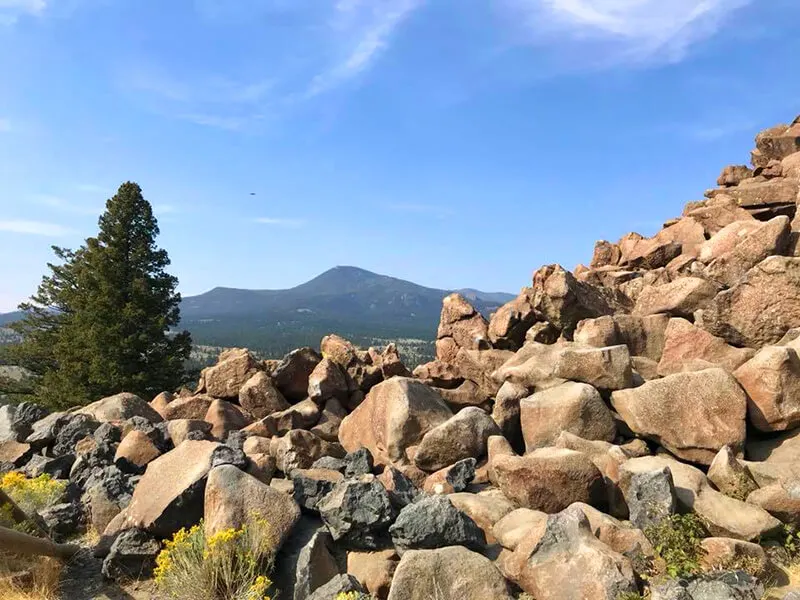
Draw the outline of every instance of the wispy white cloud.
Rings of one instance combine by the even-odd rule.
[[[57,237],[72,234],[75,230],[57,224],[38,221],[22,220],[0,220],[0,231],[4,231],[13,233]]]
[[[562,52],[565,47],[570,46],[569,59],[599,66],[621,63],[677,62],[683,59],[692,45],[713,35],[733,12],[752,2],[752,0],[504,0],[504,5],[524,25],[526,42],[550,47]]]
[[[280,227],[295,228],[306,225],[306,221],[302,219],[290,218],[283,218],[261,217],[253,220],[255,223]]]
[[[0,118],[0,133],[4,133],[11,132],[13,128],[10,120],[6,118]]]
[[[93,206],[69,200],[62,197],[48,194],[37,194],[32,197],[32,201],[38,205],[62,212],[84,215],[99,215],[102,211],[102,204],[98,204]]]
[[[48,7],[48,0],[0,0],[0,25],[12,25],[18,21],[21,16],[42,16]]]
[[[345,49],[343,58],[314,77],[309,85],[307,96],[312,97],[329,90],[355,77],[372,66],[381,53],[387,49],[392,35],[414,10],[422,5],[422,0],[339,0],[335,7],[335,17],[332,24],[344,41],[343,45]]]
[[[112,192],[111,188],[105,186],[92,183],[84,183],[74,186],[78,191],[82,192],[98,194],[109,194]]]
[[[179,75],[165,65],[142,63],[124,65],[119,74],[119,84],[127,91],[137,92],[137,100],[154,112],[200,125],[235,132],[258,131],[266,124],[293,112],[298,106],[331,92],[367,73],[387,50],[398,29],[425,0],[245,0],[235,2],[220,0],[195,0],[195,7],[199,15],[219,28],[234,27],[241,31],[244,22],[262,19],[265,13],[291,15],[296,34],[264,60],[252,61],[252,57],[221,67],[221,72],[237,72],[237,79],[212,74]]]
[[[406,203],[392,203],[385,206],[390,210],[396,212],[433,216],[439,218],[443,218],[454,214],[453,210],[449,208],[430,204]]]

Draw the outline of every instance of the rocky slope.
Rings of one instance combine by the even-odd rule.
[[[760,599],[772,564],[786,559],[785,525],[800,525],[800,214],[800,121],[759,133],[750,166],[727,167],[705,201],[692,203],[651,239],[632,233],[615,243],[598,241],[590,264],[569,272],[554,264],[537,270],[529,287],[487,319],[457,293],[443,299],[434,360],[408,373],[394,347],[361,351],[339,336],[325,336],[319,350],[300,348],[278,361],[258,361],[245,349],[227,351],[204,373],[196,389],[145,400],[123,393],[69,413],[50,414],[30,404],[0,408],[0,460],[5,468],[69,479],[69,495],[41,515],[57,536],[91,527],[101,538],[95,549],[109,577],[146,576],[162,540],[204,518],[206,528],[239,527],[257,515],[271,523],[277,555],[274,576],[283,598],[327,600],[340,591],[360,590],[392,600],[513,598],[523,591],[537,600],[620,599],[646,590],[653,600]],[[667,552],[648,533],[677,513],[696,515],[703,528],[700,574],[670,579]]]

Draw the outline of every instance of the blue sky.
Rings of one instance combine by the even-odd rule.
[[[570,267],[589,260],[595,239],[615,239],[632,229],[648,235],[712,185],[724,164],[746,162],[756,130],[792,119],[800,110],[799,35],[800,4],[794,0],[157,0],[0,0],[0,310],[10,310],[35,289],[55,244],[73,248],[94,231],[103,203],[124,180],[138,181],[160,217],[162,246],[169,251],[184,294],[196,294],[218,285],[260,288],[291,287],[335,265],[354,265],[435,287],[517,292],[540,264],[558,262]]]

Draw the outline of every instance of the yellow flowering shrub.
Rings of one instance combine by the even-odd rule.
[[[269,593],[273,583],[267,575],[272,565],[272,540],[269,525],[265,520],[259,518],[239,529],[226,529],[206,537],[202,523],[188,530],[182,529],[166,542],[156,561],[155,582],[159,590],[168,598],[176,600],[271,600]]]
[[[47,474],[43,474],[35,478],[27,478],[24,474],[17,471],[11,471],[0,476],[0,490],[4,491],[26,514],[31,515],[60,501],[65,491],[67,483],[63,481],[55,480]],[[0,519],[6,523],[11,522],[10,508],[5,506],[0,514]]]

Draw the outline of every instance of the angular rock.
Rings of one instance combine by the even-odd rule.
[[[387,531],[396,514],[385,489],[374,477],[356,481],[342,481],[336,484],[331,492],[317,504],[317,509],[336,542],[340,542],[352,548],[369,549],[379,549],[388,538]]]
[[[712,236],[731,223],[744,220],[755,221],[754,217],[746,210],[738,206],[736,199],[718,193],[715,197],[702,202],[697,205],[689,204],[683,213],[701,223],[707,236]]]
[[[329,399],[335,398],[340,401],[345,401],[349,395],[349,386],[344,373],[340,365],[332,360],[324,357],[316,366],[309,376],[309,384],[307,392],[308,397],[318,403],[322,403]]]
[[[192,420],[203,420],[213,400],[211,397],[204,395],[181,397],[168,404],[164,411],[164,419],[169,420],[183,419]]]
[[[488,336],[494,348],[516,350],[524,344],[526,333],[539,318],[531,303],[531,289],[524,289],[519,296],[502,306],[491,316],[488,327]]]
[[[504,382],[497,394],[491,416],[500,429],[503,436],[517,449],[521,451],[523,444],[520,417],[520,401],[529,396],[528,388],[524,386],[510,382]]]
[[[47,457],[40,455],[33,455],[22,470],[25,475],[30,478],[35,478],[45,474],[54,479],[68,479],[71,468],[75,461],[75,454],[65,454],[54,458]]]
[[[272,378],[263,371],[259,371],[247,380],[241,387],[239,391],[239,404],[255,418],[259,419],[276,412],[289,408],[289,404],[274,384]]]
[[[718,571],[707,574],[696,575],[686,579],[671,580],[666,583],[653,586],[651,590],[651,600],[761,600],[764,592],[764,587],[757,579],[743,571]]]
[[[525,508],[518,508],[508,513],[494,524],[492,531],[493,535],[499,544],[505,548],[512,551],[516,549],[519,544],[536,530],[543,530],[546,524],[548,516],[546,513]]]
[[[143,579],[149,578],[155,566],[155,560],[161,549],[161,545],[150,533],[137,529],[128,529],[120,534],[114,542],[108,555],[103,562],[102,572],[105,577],[112,580]]]
[[[346,455],[341,446],[325,441],[307,430],[290,430],[286,435],[279,438],[272,438],[270,452],[276,459],[278,469],[287,474],[291,473],[295,469],[301,469],[310,468],[313,463],[323,456],[330,455],[341,459]]]
[[[707,306],[717,293],[717,289],[715,285],[706,280],[694,277],[683,277],[672,282],[650,287],[646,287],[638,297],[634,310],[635,315],[645,316],[660,313],[665,313],[675,316],[687,317],[692,315],[694,311]]]
[[[73,502],[69,502],[52,505],[37,513],[42,520],[51,537],[58,542],[63,541],[79,533],[84,529],[85,523],[85,515],[80,504]]]
[[[671,471],[667,466],[657,470],[634,473],[625,489],[625,499],[630,512],[630,522],[636,527],[642,530],[657,525],[677,512],[677,499]]]
[[[317,506],[324,497],[331,492],[336,484],[344,479],[343,474],[337,471],[317,468],[309,469],[296,469],[291,473],[293,486],[293,497],[297,504],[302,508],[313,511],[317,510]]]
[[[125,436],[117,449],[114,459],[115,463],[121,461],[138,468],[142,468],[156,458],[161,455],[161,452],[146,434],[137,430],[133,430]]]
[[[228,529],[240,529],[244,526],[253,524],[257,521],[266,521],[269,529],[269,547],[263,546],[271,553],[276,553],[300,517],[300,510],[294,500],[235,467],[230,465],[223,465],[214,468],[209,472],[204,499],[204,529],[207,537]]]
[[[800,431],[794,430],[770,438],[749,440],[746,449],[746,455],[749,460],[743,462],[748,468],[759,486],[765,486],[779,481],[788,482],[800,478]]]
[[[338,598],[352,593],[361,594],[365,592],[363,587],[356,578],[348,574],[341,574],[336,576],[313,592],[308,598],[308,600],[327,600],[331,598]]]
[[[429,430],[422,438],[413,461],[417,467],[425,471],[432,472],[446,467],[466,458],[480,458],[486,454],[486,442],[491,435],[501,435],[500,430],[495,422],[482,410],[476,407],[467,407],[443,423]]]
[[[666,338],[662,356],[658,366],[658,375],[665,376],[685,371],[696,370],[701,370],[715,365],[721,367],[727,371],[732,372],[747,361],[754,355],[754,351],[748,348],[736,348],[726,343],[724,339],[717,337],[681,318],[671,318],[664,334]]]
[[[749,494],[759,488],[747,467],[738,461],[730,447],[726,446],[721,449],[712,462],[708,471],[708,479],[719,491],[728,496],[741,500],[745,500]]]
[[[241,387],[260,369],[260,365],[247,349],[235,348],[221,352],[217,365],[203,369],[201,373],[201,384],[198,391],[204,391],[213,398],[230,399],[237,398]]]
[[[701,545],[703,553],[701,560],[702,565],[709,570],[724,570],[732,568],[736,565],[741,565],[746,562],[751,564],[754,573],[758,575],[764,575],[771,564],[763,548],[757,544],[729,538],[719,537],[710,537],[702,540]]]
[[[395,377],[376,386],[370,391],[363,403],[342,421],[339,432],[339,440],[346,451],[353,451],[362,446],[369,449],[378,464],[406,462],[406,448],[419,444],[425,434],[451,417],[452,413],[437,393],[415,379]]]
[[[691,466],[665,456],[648,456],[629,460],[620,467],[621,487],[626,490],[632,476],[636,473],[647,472],[668,467],[672,473],[680,513],[694,511],[702,520],[712,535],[720,537],[728,537],[750,541],[775,535],[781,528],[781,523],[761,508],[726,496],[711,487],[702,471]]]
[[[479,554],[458,546],[429,550],[414,550],[404,553],[395,573],[387,600],[414,600],[431,597],[432,590],[436,590],[434,597],[444,600],[512,600],[506,581],[490,560]]]
[[[203,496],[207,475],[211,467],[212,455],[219,444],[213,442],[187,440],[178,447],[151,462],[135,489],[131,502],[127,509],[127,522],[133,527],[142,529],[162,538],[169,537],[182,527],[190,527],[199,521],[203,513]]]
[[[622,345],[600,348],[565,348],[559,352],[554,371],[554,375],[559,378],[586,383],[602,389],[613,390],[631,387],[633,383],[630,356],[627,346]]]
[[[323,358],[311,348],[301,348],[291,352],[284,357],[272,373],[272,378],[275,384],[287,400],[294,402],[302,400],[307,397],[309,382],[309,377]]]
[[[306,399],[282,411],[277,412],[261,419],[261,423],[269,433],[269,435],[282,435],[293,429],[309,429],[316,425],[320,419],[320,412],[319,407],[312,399]]]
[[[752,177],[752,171],[747,165],[731,165],[725,167],[717,181],[717,184],[721,186],[731,187],[736,186],[744,180]]]
[[[396,468],[390,466],[385,468],[383,472],[377,479],[384,487],[389,495],[390,501],[395,508],[399,510],[410,504],[418,499],[421,493],[409,478]]]
[[[611,412],[606,406],[597,390],[590,385],[583,383],[567,382],[555,387],[538,392],[520,401],[520,415],[522,432],[526,448],[529,452],[541,447],[552,446],[563,430],[589,440],[613,441],[616,435],[616,428]]]
[[[451,493],[447,496],[453,505],[472,519],[484,533],[488,544],[496,543],[493,531],[495,524],[513,511],[515,507],[507,500],[499,490],[487,490],[476,494],[467,492]]]
[[[795,481],[790,482],[777,482],[755,490],[747,496],[747,503],[760,507],[784,523],[795,525],[800,524],[800,485]]]
[[[558,265],[548,265],[541,268],[534,274],[532,286],[532,307],[543,315],[545,320],[568,336],[572,334],[578,322],[584,319],[597,317],[615,313],[613,303],[606,291],[587,283],[579,281],[570,273]]]
[[[79,409],[78,414],[84,414],[101,423],[108,422],[124,421],[132,417],[142,417],[153,423],[157,423],[163,420],[161,415],[146,402],[134,394],[124,392],[100,400]]]
[[[728,252],[716,258],[708,264],[704,272],[711,280],[727,287],[735,285],[750,269],[769,256],[783,253],[790,241],[790,221],[788,216],[778,216],[763,224],[737,241],[736,246]]]
[[[430,496],[422,499],[402,509],[395,522],[389,529],[394,544],[401,552],[412,549],[429,549],[460,545],[479,552],[484,549],[486,542],[484,533],[473,520],[457,508],[445,496]]]
[[[175,447],[176,447],[189,438],[190,434],[197,431],[205,436],[211,436],[212,424],[203,420],[185,419],[174,419],[167,422],[167,429]]]
[[[437,359],[447,362],[453,361],[459,348],[472,349],[488,348],[488,323],[483,317],[464,297],[457,293],[453,293],[443,299],[440,321],[437,333],[436,354]]]
[[[342,420],[347,416],[348,412],[336,398],[330,398],[325,403],[317,422],[311,429],[312,432],[327,441],[334,442],[338,442],[338,433]]]
[[[0,443],[0,464],[6,463],[18,468],[28,462],[33,454],[33,449],[30,444],[20,443],[13,440],[8,440]]]
[[[278,568],[275,572],[275,579],[283,593],[298,600],[305,600],[315,591],[336,577],[341,572],[335,552],[334,543],[330,534],[320,522],[305,522],[301,520],[290,537],[284,545],[278,559]],[[283,583],[287,575],[291,575],[292,581]],[[287,570],[287,562],[292,563]],[[309,532],[312,536],[306,541]]]
[[[607,504],[605,485],[602,475],[595,465],[582,453],[560,448],[540,448],[521,457],[511,456],[497,456],[492,463],[498,486],[508,499],[520,507],[554,513],[564,509],[575,502],[581,502],[602,508]]]
[[[630,561],[601,542],[593,535],[587,518],[577,505],[549,517],[541,537],[533,545],[521,543],[514,552],[518,570],[516,583],[538,600],[583,600],[587,598],[609,600],[616,600],[623,594],[637,591],[636,579]]]
[[[699,250],[698,259],[703,263],[707,264],[720,257],[727,254],[736,249],[737,245],[746,237],[751,233],[764,225],[751,217],[749,220],[739,220],[731,222],[713,235],[710,239],[703,243]]]
[[[47,416],[47,410],[31,402],[23,402],[17,405],[13,405],[9,404],[0,406],[0,442],[7,441],[23,442],[33,431],[33,425]]]
[[[162,392],[155,397],[149,404],[152,409],[155,410],[164,420],[166,412],[165,412],[167,405],[176,398],[169,392]]]
[[[345,468],[344,473],[345,477],[350,478],[357,477],[364,475],[371,474],[374,466],[373,458],[368,449],[363,447],[351,452],[344,457],[343,461]]]
[[[800,326],[800,258],[770,256],[754,267],[733,287],[717,295],[706,308],[696,313],[695,318],[699,326],[737,346],[759,347],[777,342],[789,329]]]
[[[476,460],[473,458],[468,458],[457,462],[452,465],[439,470],[427,477],[423,486],[424,491],[431,494],[450,494],[464,491],[475,477]]]
[[[347,573],[355,577],[368,593],[379,600],[386,600],[389,592],[393,577],[400,559],[394,549],[373,552],[349,552],[347,558]]]
[[[612,403],[629,427],[637,434],[659,443],[682,459],[708,465],[722,446],[729,445],[737,451],[743,447],[745,435],[746,396],[734,378],[722,369],[714,368],[695,372],[674,374],[658,380],[650,381],[637,388],[612,392]]]
[[[231,403],[224,400],[215,399],[210,405],[203,419],[212,425],[211,434],[218,440],[225,440],[231,432],[240,430],[247,426],[251,421],[239,408]]]
[[[792,429],[800,425],[800,358],[794,348],[783,346],[767,346],[758,351],[753,358],[739,367],[733,374],[748,395],[748,414],[750,421],[758,430],[767,432]]]

